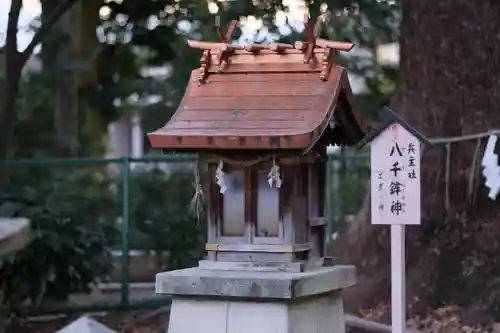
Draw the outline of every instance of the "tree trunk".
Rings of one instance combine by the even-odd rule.
[[[54,28],[54,33],[44,41],[44,47],[42,53],[42,57],[45,68],[53,68],[55,75],[54,90],[56,94],[56,104],[54,121],[56,130],[56,139],[59,155],[68,157],[73,156],[82,151],[79,147],[80,134],[93,138],[94,143],[100,147],[102,140],[98,139],[105,135],[106,127],[102,125],[102,121],[99,110],[91,108],[87,105],[79,112],[82,97],[94,90],[97,83],[97,72],[96,57],[100,47],[96,32],[96,28],[100,22],[99,11],[103,0],[89,0],[77,4],[63,16]],[[58,7],[58,1],[50,0],[42,0],[42,18],[47,17]],[[82,65],[74,67],[78,64]]]
[[[0,159],[7,157],[9,149],[10,138],[12,133],[15,119],[15,107],[21,76],[21,68],[16,68],[18,61],[16,60],[13,61],[9,60],[6,63],[6,78],[5,89],[1,96],[0,117]],[[18,53],[14,57],[19,58]],[[6,56],[7,59],[11,57]],[[14,67],[7,67],[9,66],[16,66]]]
[[[44,39],[42,43],[41,56],[43,68],[48,69],[52,69],[55,63],[57,54],[57,48],[58,36],[54,33],[55,29],[53,29],[52,33]],[[46,22],[50,18],[50,14],[54,12],[57,7],[59,0],[41,0],[41,22]]]
[[[401,58],[397,90],[392,103],[395,110],[429,138],[459,136],[481,132],[500,126],[500,2],[493,1],[441,0],[402,0],[403,15],[400,40]],[[496,282],[500,269],[498,257],[500,233],[498,220],[499,206],[491,203],[482,189],[476,190],[483,182],[477,161],[483,156],[484,138],[479,147],[477,141],[463,141],[449,145],[437,145],[426,153],[422,163],[422,226],[408,228],[408,280],[407,300],[410,312],[424,310],[427,305],[433,306],[452,302],[468,308],[487,309],[492,313],[500,308],[500,283]],[[348,302],[351,307],[372,306],[388,296],[389,241],[387,227],[369,226],[369,206],[366,202],[358,219],[345,230],[342,247],[336,246],[344,260],[356,263],[360,269],[361,277],[359,284],[366,278],[366,284],[353,290]],[[360,292],[367,297],[363,305],[358,298]]]
[[[27,61],[32,55],[35,48],[58,20],[65,11],[69,10],[76,0],[67,0],[59,4],[50,17],[46,20],[35,34],[33,38],[27,47],[23,52],[18,52],[17,37],[19,16],[22,8],[22,0],[12,0],[9,12],[6,36],[6,44],[0,55],[5,52],[4,64],[6,75],[5,85],[1,87],[4,91],[1,96],[0,105],[0,159],[7,158],[9,151],[9,146],[16,118],[16,105],[23,68]],[[0,189],[5,180],[5,173],[0,176]]]
[[[5,71],[5,84],[0,87],[5,92],[1,94],[0,107],[0,159],[7,157],[10,139],[13,130],[15,119],[15,106],[19,89],[19,85],[21,77],[21,71],[24,64],[22,55],[18,52],[17,45],[17,28],[20,12],[22,8],[22,2],[19,0],[11,2],[11,6],[9,11],[6,38],[6,44],[4,48],[5,55],[2,60]]]
[[[102,5],[102,0],[89,0],[80,4],[79,52],[80,56],[86,63],[87,70],[79,78],[79,95],[83,98],[91,96],[95,92],[98,85],[98,56],[102,47],[95,32],[97,27],[100,23],[99,10]],[[80,118],[82,121],[83,134],[87,137],[92,139],[91,145],[88,147],[88,152],[94,154],[103,154],[103,139],[107,134],[107,123],[103,117],[102,110],[93,103],[87,103],[84,116]]]
[[[77,5],[62,15],[59,21],[54,25],[53,30],[54,34],[44,44],[44,51],[42,54],[43,63],[46,69],[53,69],[55,76],[54,84],[55,102],[54,118],[55,138],[57,152],[60,157],[70,157],[76,155],[78,142],[78,115],[77,72],[75,68],[78,60],[77,56],[76,43],[79,30],[79,18]],[[59,3],[49,0],[44,0],[42,3],[42,22],[49,17],[57,7]]]

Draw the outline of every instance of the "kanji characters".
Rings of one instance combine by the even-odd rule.
[[[393,172],[395,178],[396,177],[398,176],[398,172],[402,171],[403,170],[399,165],[399,161],[397,161],[392,164],[392,168],[389,171]]]
[[[407,149],[408,153],[408,165],[407,163],[408,168],[407,171],[408,179],[413,180],[413,179],[417,179],[417,176],[415,171],[416,163],[416,158],[418,158],[413,155],[416,154],[416,146],[414,143],[410,142]]]
[[[398,181],[392,181],[389,186],[389,194],[399,196],[399,194],[403,192],[403,189],[404,185]]]
[[[409,143],[408,148],[407,150],[408,154],[415,154],[415,147],[414,143]]]
[[[396,142],[394,146],[391,148],[390,155],[388,156],[392,156],[395,154],[393,153],[397,153],[399,156],[403,156],[401,148],[400,148],[398,143]]]
[[[397,200],[394,201],[393,200],[390,209],[391,213],[396,214],[394,215],[398,215],[403,212],[404,212],[404,205],[401,201]]]

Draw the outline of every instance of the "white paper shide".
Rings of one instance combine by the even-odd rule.
[[[483,158],[481,163],[483,167],[483,175],[486,179],[485,186],[490,190],[488,196],[492,200],[496,199],[500,191],[500,168],[498,155],[494,152],[497,145],[498,137],[494,135],[490,135],[488,139]]]
[[[225,174],[223,170],[224,166],[224,164],[222,160],[221,160],[218,165],[215,172],[215,179],[217,184],[220,188],[220,193],[223,194],[227,191],[228,188],[226,182]]]
[[[276,187],[276,188],[280,188],[282,185],[282,179],[280,173],[280,169],[278,165],[276,163],[274,159],[273,160],[273,164],[268,174],[268,182],[270,187],[273,187],[273,183]]]

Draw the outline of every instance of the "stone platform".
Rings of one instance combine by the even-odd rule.
[[[168,333],[256,333],[345,333],[345,327],[341,294],[341,290],[355,284],[355,267],[338,265],[300,273],[276,272],[227,271],[192,268],[157,274],[156,280],[156,290],[158,294],[173,296],[169,327]]]
[[[0,256],[8,255],[9,254],[20,250],[27,246],[30,240],[30,220],[23,218],[0,218]]]

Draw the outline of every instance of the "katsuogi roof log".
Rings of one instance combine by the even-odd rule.
[[[364,137],[364,126],[352,103],[352,94],[346,70],[335,64],[335,51],[349,51],[354,46],[350,43],[336,42],[312,38],[304,42],[297,42],[293,45],[276,43],[267,45],[237,45],[228,43],[229,38],[216,42],[188,41],[191,47],[204,50],[200,68],[192,72],[184,97],[172,119],[163,127],[148,136],[153,148],[179,150],[264,149],[283,149],[306,150],[318,143],[354,145]]]

